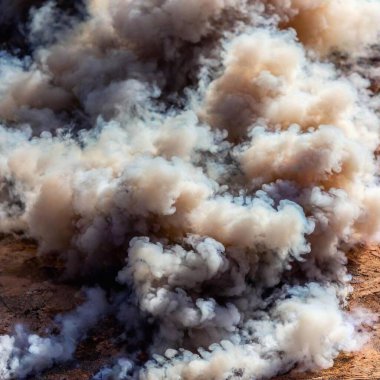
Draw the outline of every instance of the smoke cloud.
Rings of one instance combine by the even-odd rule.
[[[37,241],[40,258],[54,256],[65,263],[64,278],[82,281],[99,277],[106,268],[114,271],[114,282],[118,284],[109,299],[99,287],[88,291],[88,301],[66,316],[59,317],[60,333],[40,337],[19,326],[13,334],[0,336],[0,378],[23,378],[73,358],[76,346],[90,328],[101,328],[101,317],[112,312],[131,336],[125,345],[136,346],[135,352],[122,353],[93,379],[266,379],[296,367],[303,371],[329,368],[340,351],[358,351],[368,339],[361,325],[372,323],[374,316],[363,310],[345,311],[350,288],[345,252],[355,244],[380,241],[380,193],[378,165],[375,152],[379,144],[379,97],[370,90],[371,79],[353,66],[341,67],[335,57],[366,57],[375,47],[380,31],[380,2],[367,0],[290,0],[286,1],[230,0],[88,0],[74,8],[54,1],[28,2],[0,2],[0,23],[18,22],[24,32],[21,44],[17,32],[8,28],[10,42],[0,50],[0,232],[21,234]],[[149,360],[142,362],[137,356],[143,346]]]

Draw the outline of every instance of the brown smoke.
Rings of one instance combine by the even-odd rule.
[[[0,336],[0,378],[24,378],[72,357],[77,343],[107,313],[113,313],[125,328],[126,345],[148,347],[148,362],[137,361],[137,350],[109,363],[94,379],[236,379],[268,378],[296,366],[303,371],[330,367],[340,351],[360,350],[368,336],[359,330],[362,323],[371,323],[373,316],[362,310],[347,312],[344,307],[350,288],[344,249],[357,243],[380,240],[380,191],[375,151],[379,143],[378,97],[371,92],[369,79],[349,67],[342,70],[333,59],[336,54],[366,57],[380,32],[380,2],[367,0],[289,0],[285,1],[225,0],[88,0],[76,13],[50,1],[30,9],[22,51],[5,48],[0,54],[0,178],[0,232],[21,234],[38,241],[40,256],[54,255],[66,264],[64,277],[86,282],[88,276],[95,280],[105,270],[117,268],[116,281],[123,290],[109,290],[108,299],[100,288],[89,290],[89,301],[71,314],[60,317],[61,333],[42,338],[19,327],[14,335]],[[20,7],[0,2],[0,9],[10,20]]]

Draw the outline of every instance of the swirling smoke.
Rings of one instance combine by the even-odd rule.
[[[376,153],[380,138],[379,97],[372,91],[371,82],[380,72],[357,63],[374,53],[380,30],[380,1],[360,0],[109,0],[88,0],[71,6],[51,1],[0,1],[0,22],[4,31],[0,55],[0,232],[21,234],[37,241],[41,258],[53,256],[65,264],[64,278],[84,281],[110,270],[118,287],[88,289],[88,301],[69,314],[57,317],[60,333],[40,337],[19,325],[13,334],[0,336],[0,379],[23,378],[73,358],[76,346],[90,328],[102,329],[102,317],[112,312],[124,327],[127,345],[137,348],[121,354],[95,375],[93,379],[191,380],[266,379],[295,367],[305,371],[330,367],[339,352],[359,350],[368,338],[361,326],[374,318],[365,310],[344,310],[350,289],[345,252],[357,243],[380,241],[380,191]],[[137,359],[142,346],[147,351],[147,361]]]

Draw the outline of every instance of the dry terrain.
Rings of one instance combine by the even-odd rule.
[[[0,334],[11,332],[15,322],[22,322],[27,324],[31,330],[43,334],[46,326],[51,326],[55,315],[72,309],[83,301],[80,285],[63,283],[60,279],[55,265],[40,261],[35,255],[36,248],[33,243],[8,237],[3,237],[0,242]],[[81,343],[76,355],[76,360],[47,372],[39,377],[33,376],[32,379],[61,380],[75,380],[88,379],[112,357],[120,350],[115,339],[120,329],[112,318],[102,322],[102,328],[91,332],[87,339]],[[380,325],[376,324],[372,330],[372,340],[361,352],[353,354],[343,354],[339,356],[333,368],[319,373],[300,373],[295,370],[275,380],[341,380],[380,379]],[[349,267],[353,278],[352,282],[355,289],[350,301],[350,307],[360,306],[368,308],[376,313],[380,313],[380,247],[360,247],[349,253]]]

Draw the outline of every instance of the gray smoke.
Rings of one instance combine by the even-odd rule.
[[[106,312],[108,307],[104,292],[100,289],[94,288],[87,291],[88,300],[73,312],[56,318],[61,332],[57,335],[49,337],[41,337],[37,335],[29,333],[23,326],[19,325],[15,327],[15,334],[11,336],[7,335],[0,336],[0,375],[2,379],[18,378],[16,379],[24,378],[28,375],[46,369],[57,363],[67,361],[71,359],[75,351],[77,343],[83,338],[88,330],[94,326]]]
[[[344,311],[350,290],[345,251],[357,243],[380,241],[380,189],[375,151],[379,144],[379,97],[370,91],[370,79],[354,68],[342,70],[332,58],[338,53],[354,59],[370,55],[380,31],[380,1],[360,0],[291,0],[287,1],[229,0],[88,0],[75,13],[50,0],[31,8],[24,24],[26,49],[17,52],[5,47],[0,53],[0,232],[20,233],[37,241],[40,256],[56,255],[66,263],[65,277],[83,281],[101,274],[103,268],[119,268],[115,281],[126,289],[113,296],[109,306],[101,290],[91,290],[89,301],[61,320],[62,328],[58,335],[39,337],[19,327],[14,335],[0,337],[0,373],[3,378],[22,378],[72,358],[77,344],[88,329],[94,327],[105,312],[114,313],[126,330],[136,332],[127,344],[147,347],[148,362],[137,361],[137,352],[121,355],[94,379],[266,379],[297,366],[302,371],[331,367],[338,352],[359,350],[369,337],[360,327],[375,317],[365,310]],[[6,18],[11,20],[22,2],[2,2],[0,8]]]

